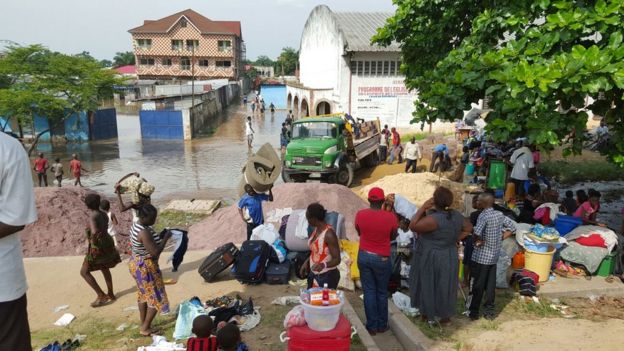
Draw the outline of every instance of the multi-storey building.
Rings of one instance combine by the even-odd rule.
[[[174,79],[189,80],[193,77],[197,79],[223,79],[238,80],[244,55],[244,44],[242,38],[240,21],[213,21],[190,9],[183,11],[158,20],[145,20],[143,25],[129,30],[132,35],[134,51],[136,58],[136,71],[140,79],[154,79],[163,80]]]

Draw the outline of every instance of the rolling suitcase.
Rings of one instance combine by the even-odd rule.
[[[243,242],[240,252],[232,269],[232,272],[235,278],[240,282],[246,284],[258,284],[263,282],[270,255],[273,248],[263,240],[251,240]]]
[[[286,260],[282,263],[270,263],[266,269],[265,278],[265,282],[268,284],[288,284],[290,279],[291,271],[291,265],[290,261]]]
[[[234,263],[239,253],[238,248],[232,243],[227,243],[218,248],[209,255],[200,266],[198,270],[199,274],[203,277],[206,282],[210,282],[221,272]]]

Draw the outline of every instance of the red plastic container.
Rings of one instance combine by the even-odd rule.
[[[342,313],[336,326],[333,330],[321,332],[311,330],[307,326],[289,328],[287,332],[288,342],[288,351],[295,351],[323,350],[340,351],[349,351],[351,340],[351,324]]]

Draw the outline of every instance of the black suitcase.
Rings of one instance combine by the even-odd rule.
[[[236,261],[232,269],[232,272],[235,278],[240,282],[246,284],[258,284],[263,282],[266,269],[269,259],[270,253],[273,248],[263,240],[251,240],[243,242],[243,243]]]
[[[297,277],[297,278],[302,279],[307,279],[307,276],[301,276],[300,271],[303,264],[310,256],[310,252],[299,252],[291,251],[286,255],[287,261],[291,262],[292,269]]]
[[[282,263],[269,263],[265,275],[265,282],[269,284],[288,284],[291,274],[291,265],[290,261],[286,260]]]
[[[239,254],[239,250],[232,242],[225,244],[218,248],[208,256],[200,266],[198,270],[199,274],[203,277],[206,282],[210,282],[221,272],[234,263]]]

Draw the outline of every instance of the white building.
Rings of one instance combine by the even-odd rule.
[[[289,83],[287,87],[287,104],[294,113],[304,117],[337,112],[347,112],[357,118],[368,120],[379,117],[382,123],[392,126],[408,127],[414,110],[413,102],[417,95],[406,90],[404,79],[399,70],[401,57],[399,46],[394,43],[387,47],[371,45],[370,40],[378,28],[383,26],[392,13],[373,12],[369,13],[335,12],[323,4],[313,9],[303,29],[300,46],[300,83]]]

